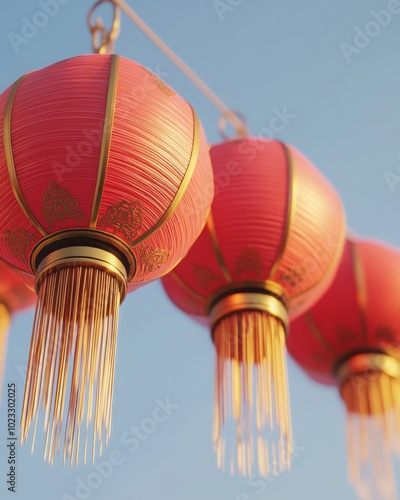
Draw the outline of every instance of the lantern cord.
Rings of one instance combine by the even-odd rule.
[[[82,266],[58,268],[45,276],[39,290],[28,364],[21,421],[21,444],[27,440],[30,427],[33,423],[32,445],[33,454],[39,407],[44,407],[44,430],[46,435],[43,458],[53,465],[55,456],[59,453],[63,442],[63,464],[69,459],[71,467],[78,464],[79,452],[83,451],[83,462],[86,463],[91,439],[91,455],[94,462],[98,441],[98,453],[102,453],[104,437],[107,445],[110,434],[118,317],[120,298],[119,284],[114,276],[101,269]],[[69,405],[64,404],[69,383]]]
[[[212,332],[217,354],[216,367],[213,441],[217,457],[217,465],[224,470],[227,461],[232,475],[236,472],[243,476],[250,476],[254,471],[255,464],[262,476],[275,476],[290,469],[293,447],[285,352],[285,330],[282,321],[264,311],[249,310],[232,313],[217,322]],[[231,446],[231,442],[226,439],[230,424],[234,424],[232,430],[236,436],[235,446]]]
[[[90,11],[88,18],[88,25],[93,37],[93,48],[95,52],[102,53],[110,53],[113,49],[114,42],[119,33],[120,20],[118,8],[120,8],[146,35],[181,71],[209,100],[221,113],[221,117],[219,121],[219,129],[222,135],[226,137],[224,132],[227,122],[231,123],[238,137],[247,137],[249,133],[244,119],[228,107],[202,79],[170,48],[137,14],[124,0],[98,0]],[[114,8],[114,18],[111,30],[107,31],[100,19],[97,19],[96,24],[91,24],[90,19],[95,9],[103,3],[111,3]],[[102,39],[100,45],[96,40],[100,33]]]
[[[395,475],[392,461],[393,457],[400,457],[400,380],[382,372],[371,371],[348,379],[341,387],[341,395],[347,407],[347,426],[348,466],[349,480],[362,500],[377,498],[384,500],[397,500]]]
[[[6,356],[11,318],[9,310],[4,304],[0,303],[0,400],[1,402],[4,380],[4,376],[6,360]]]
[[[346,235],[346,239],[350,240],[355,241],[359,238],[358,234],[351,228],[348,226],[347,225]]]

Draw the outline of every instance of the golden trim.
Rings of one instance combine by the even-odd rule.
[[[183,257],[181,257],[175,262],[166,270],[160,275],[158,279],[160,279],[162,278],[173,271],[185,257],[184,255]]]
[[[338,355],[333,351],[335,351],[332,345],[331,346],[327,340],[326,340],[321,331],[317,325],[310,311],[309,311],[304,314],[304,317],[308,325],[311,332],[314,337],[324,348],[328,350],[330,354],[336,357]]]
[[[158,279],[162,278],[173,271],[180,263],[180,262],[187,256],[185,255],[181,257],[165,271],[163,273]],[[205,226],[205,222],[202,228],[199,231],[196,239],[198,238]],[[211,211],[211,206],[208,211],[208,214],[206,219],[207,221],[208,216]],[[200,296],[203,299],[206,297]],[[183,280],[182,283],[184,283]],[[198,293],[196,292],[195,292],[193,293]]]
[[[287,333],[289,322],[287,311],[283,303],[278,299],[271,295],[263,293],[252,293],[235,293],[227,296],[218,301],[211,309],[209,313],[211,324],[213,329],[218,321],[224,317],[234,312],[253,310],[257,310],[266,312],[281,320]]]
[[[156,223],[153,227],[149,229],[135,240],[133,241],[132,246],[135,246],[141,243],[155,232],[165,223],[167,219],[173,215],[185,193],[194,173],[198,158],[200,149],[200,139],[201,129],[199,120],[197,115],[193,108],[191,107],[193,115],[193,145],[191,157],[187,168],[180,185],[174,197],[169,206],[161,218]]]
[[[0,257],[0,262],[14,271],[18,273],[21,273],[26,275],[30,277],[34,277],[34,275],[17,267],[3,259],[4,258]]]
[[[91,267],[98,267],[110,273],[115,276],[119,283],[121,296],[121,303],[126,294],[127,276],[126,270],[124,264],[112,253],[102,249],[89,246],[71,246],[59,249],[52,252],[42,259],[37,270],[36,287],[36,291],[39,292],[40,286],[43,279],[49,271],[61,268],[79,265]]]
[[[366,319],[367,299],[367,291],[365,279],[365,275],[360,254],[355,242],[352,240],[350,242],[352,255],[353,269],[355,278],[356,286],[356,301],[359,308],[360,314],[360,319],[362,334],[365,342],[367,339],[367,323]]]
[[[40,233],[44,236],[48,234],[43,227],[35,217],[31,211],[23,195],[18,182],[15,165],[12,146],[11,128],[12,112],[13,105],[17,90],[25,75],[24,75],[15,82],[10,92],[6,105],[4,119],[4,138],[3,136],[4,144],[4,148],[9,178],[13,193],[16,200],[27,218]]]
[[[234,282],[226,284],[220,287],[206,297],[206,310],[209,310],[211,305],[222,295],[225,295],[229,293],[239,293],[247,289],[259,289],[261,293],[266,292],[279,298],[280,301],[286,306],[286,297],[283,288],[278,284],[269,280],[264,281],[250,280],[242,280],[240,281]]]
[[[169,274],[174,281],[186,291],[191,295],[198,300],[204,301],[205,297],[200,294],[193,289],[187,284],[173,271],[172,270]]]
[[[292,301],[298,301],[296,300],[313,290],[319,286],[326,280],[328,276],[330,276],[333,270],[337,265],[342,256],[344,244],[344,238],[346,230],[346,222],[343,216],[342,230],[342,234],[343,238],[339,238],[339,241],[342,241],[342,244],[337,246],[336,252],[333,258],[330,266],[317,283],[315,283],[307,289],[291,298],[289,301],[289,308]]]
[[[289,179],[288,186],[288,192],[287,211],[285,221],[286,222],[281,245],[274,263],[271,269],[268,279],[272,279],[277,271],[281,261],[288,242],[290,231],[291,230],[294,217],[294,204],[295,194],[297,190],[297,182],[294,174],[294,170],[291,156],[289,148],[284,143],[280,142],[283,148],[287,163],[288,175]]]
[[[352,377],[365,374],[367,372],[375,371],[382,372],[393,378],[400,379],[400,360],[397,359],[385,353],[358,353],[340,364],[335,371],[335,375],[339,386],[343,385],[346,381]]]
[[[35,276],[38,272],[41,264],[37,264],[37,257],[44,248],[48,247],[56,242],[65,241],[65,249],[79,246],[76,241],[71,241],[81,238],[85,240],[81,247],[89,247],[95,250],[97,246],[97,242],[102,242],[118,250],[126,257],[129,267],[126,271],[128,283],[133,278],[136,272],[136,260],[134,254],[125,242],[118,237],[102,231],[90,229],[75,229],[71,230],[63,230],[52,234],[43,239],[33,247],[30,257],[30,265]],[[93,241],[93,247],[90,245]]]
[[[114,120],[116,103],[118,81],[119,55],[111,55],[111,58],[107,98],[104,122],[102,139],[97,179],[93,201],[92,209],[89,226],[91,229],[96,227],[104,185],[106,176],[110,150],[112,133]]]
[[[227,267],[225,262],[219,245],[218,238],[216,232],[212,210],[210,210],[206,223],[206,226],[209,232],[211,239],[213,250],[225,279],[228,283],[232,283],[232,278]]]

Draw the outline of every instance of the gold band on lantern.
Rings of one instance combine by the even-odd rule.
[[[89,227],[94,228],[96,227],[105,180],[110,150],[115,111],[116,99],[117,93],[118,77],[119,57],[116,55],[112,55],[111,59],[107,98],[100,155],[98,174],[95,190]]]
[[[43,278],[49,271],[63,267],[74,266],[87,266],[100,268],[114,275],[119,283],[121,296],[121,303],[124,298],[126,293],[126,287],[127,277],[125,268],[122,262],[112,253],[98,248],[83,246],[73,246],[60,249],[50,253],[40,262],[37,271],[36,287],[38,292]]]
[[[296,295],[292,300],[297,300],[303,296],[316,289],[329,277],[336,268],[340,259],[341,259],[343,250],[343,245],[337,245],[335,253],[333,259],[332,259],[329,267],[326,271],[321,277],[318,282],[315,283],[305,290]],[[342,222],[340,238],[338,238],[338,241],[344,241],[347,229],[347,224],[344,218]]]
[[[367,338],[367,322],[366,318],[367,300],[367,290],[363,265],[359,250],[355,242],[350,240],[350,244],[352,256],[352,262],[353,270],[355,278],[356,286],[356,299],[360,315],[360,319],[362,331],[363,339],[366,340]]]
[[[198,292],[192,288],[179,277],[177,273],[174,270],[169,272],[169,276],[180,286],[193,297],[199,300],[204,301],[205,297]]]
[[[180,185],[172,201],[167,209],[154,226],[149,229],[135,240],[132,244],[132,246],[136,246],[152,235],[173,215],[185,193],[194,173],[198,158],[200,149],[200,139],[201,129],[199,120],[197,114],[191,106],[191,108],[193,115],[193,144],[191,157],[185,173],[183,177]]]
[[[231,313],[246,310],[257,310],[267,312],[273,316],[281,320],[287,333],[289,321],[287,311],[283,303],[274,296],[266,293],[248,292],[238,292],[224,297],[215,303],[211,308],[209,313],[211,322],[213,326],[223,317]]]
[[[305,319],[310,330],[314,338],[333,356],[335,356],[335,350],[333,346],[329,344],[329,343],[324,336],[317,324],[309,309],[304,315],[304,319]]]
[[[76,229],[59,231],[41,240],[31,251],[30,264],[33,273],[37,276],[36,285],[39,289],[41,280],[48,270],[60,267],[79,265],[99,267],[115,275],[120,284],[122,298],[126,292],[126,283],[132,279],[136,271],[136,261],[132,251],[124,241],[110,234],[95,230]],[[45,249],[49,250],[44,254]]]
[[[284,305],[286,308],[286,298],[284,290],[279,284],[269,280],[264,281],[252,280],[242,280],[240,281],[226,284],[220,287],[211,294],[206,297],[205,307],[207,314],[214,303],[224,296],[236,293],[245,293],[250,291],[256,293],[262,293],[272,295],[279,299]]]
[[[16,266],[8,262],[1,257],[0,258],[0,262],[6,266],[19,274],[22,274],[27,276],[32,277],[32,274],[26,271],[22,270]]]
[[[279,265],[281,261],[288,242],[289,235],[292,225],[294,214],[294,203],[295,193],[297,182],[295,179],[293,166],[289,149],[285,144],[281,142],[284,152],[286,159],[288,174],[288,199],[286,205],[287,209],[285,221],[285,226],[280,248],[279,249],[278,254],[272,267],[269,276],[270,279],[272,279],[278,269]]]
[[[14,160],[12,145],[11,128],[12,110],[15,97],[20,84],[26,75],[24,75],[16,81],[12,87],[7,100],[4,118],[4,138],[3,136],[5,154],[9,177],[10,182],[14,196],[25,215],[34,226],[43,236],[47,236],[47,232],[35,217],[29,207],[23,195],[18,182]]]
[[[216,232],[215,227],[212,211],[211,209],[206,222],[206,226],[209,232],[211,239],[212,247],[215,255],[219,264],[221,271],[225,278],[228,283],[232,282],[232,278],[222,255]]]
[[[400,361],[387,353],[358,353],[340,363],[334,372],[339,386],[343,385],[348,380],[352,377],[360,376],[368,372],[383,372],[391,377],[400,379]]]
[[[277,462],[281,471],[290,469],[292,442],[292,436],[285,353],[285,338],[288,332],[288,316],[284,303],[275,296],[262,290],[253,289],[234,292],[228,295],[222,295],[212,306],[209,314],[212,325],[212,338],[217,354],[217,364],[215,372],[215,396],[213,438],[219,467],[223,467],[226,455],[230,463],[231,473],[235,473],[235,462],[239,474],[251,476],[254,462],[262,475],[278,474]],[[236,427],[236,446],[226,454],[226,429],[229,419]],[[257,452],[254,453],[253,442],[257,442]]]

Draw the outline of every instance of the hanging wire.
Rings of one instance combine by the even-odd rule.
[[[221,112],[221,116],[218,121],[218,129],[223,139],[228,140],[229,138],[226,130],[229,123],[234,128],[237,137],[248,137],[250,133],[243,115],[230,109],[212,90],[156,33],[150,28],[124,0],[98,0],[91,9],[88,16],[88,25],[89,29],[92,34],[92,40],[93,50],[95,53],[106,54],[112,53],[114,49],[114,43],[120,32],[120,11],[122,10],[148,37],[188,78],[193,84],[197,86],[215,107]],[[90,22],[96,9],[101,5],[107,3],[111,4],[113,8],[113,19],[111,27],[108,31],[99,17],[94,24]],[[358,235],[349,227],[347,229],[347,238],[352,239],[357,239]]]
[[[352,229],[353,228],[347,227],[346,236],[347,239],[354,241],[358,239],[360,239],[359,238],[358,234]]]
[[[88,26],[93,38],[93,48],[94,52],[102,54],[112,53],[115,40],[119,36],[120,20],[120,9],[147,35],[147,36],[189,79],[210,101],[221,113],[218,125],[219,130],[223,138],[227,139],[226,128],[229,122],[236,133],[236,137],[247,137],[250,133],[242,116],[230,109],[210,88],[162,39],[146,24],[124,0],[99,0],[94,5],[90,11],[88,17]],[[90,22],[96,8],[105,3],[110,3],[113,7],[113,21],[111,29],[107,30],[103,24],[101,19],[97,19],[95,25]]]

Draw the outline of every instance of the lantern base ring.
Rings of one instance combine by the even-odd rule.
[[[391,377],[400,379],[400,361],[388,354],[381,352],[358,353],[340,363],[334,371],[339,386],[343,385],[348,380],[353,377],[361,376],[368,372],[383,372]]]
[[[113,235],[95,229],[75,229],[73,230],[65,230],[54,233],[41,240],[33,249],[31,253],[31,268],[36,277],[36,290],[38,291],[44,277],[48,272],[65,267],[83,266],[99,268],[115,276],[118,281],[122,300],[126,293],[126,283],[132,279],[136,271],[136,261],[132,251],[124,241]]]
[[[234,312],[253,310],[265,312],[281,320],[285,328],[285,332],[287,332],[289,323],[287,311],[282,301],[263,290],[259,292],[236,292],[215,301],[210,310],[209,314],[211,322],[213,328],[220,319]]]
[[[101,269],[113,275],[118,280],[121,296],[121,303],[126,294],[127,273],[124,264],[111,252],[101,249],[85,246],[73,246],[56,250],[48,254],[40,263],[37,269],[36,288],[38,292],[43,278],[49,273],[61,268],[81,266],[88,267],[93,267]]]

